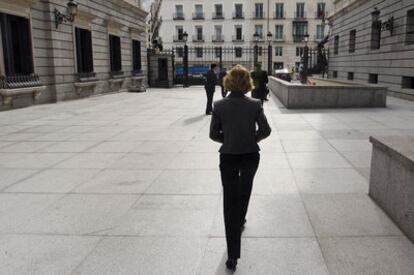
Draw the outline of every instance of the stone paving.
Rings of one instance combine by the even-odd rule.
[[[141,94],[121,93],[0,113],[0,274],[221,274],[227,274],[224,267],[226,257],[220,181],[218,170],[218,145],[208,139],[209,117],[203,116],[205,95],[201,87],[188,89],[154,90]],[[272,99],[265,107],[274,132],[262,145],[262,160],[255,184],[242,242],[242,258],[239,263],[237,274],[404,274],[414,274],[414,246],[367,196],[371,146],[368,141],[369,135],[414,135],[414,103],[391,98],[387,109],[322,110],[288,111]]]

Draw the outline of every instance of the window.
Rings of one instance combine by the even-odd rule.
[[[348,72],[348,76],[347,79],[349,80],[353,80],[354,78],[354,73],[352,72]]]
[[[242,26],[235,26],[235,29],[236,37],[235,37],[237,41],[242,41],[243,39],[243,37]]]
[[[238,19],[244,18],[243,11],[243,5],[241,4],[235,4],[235,16],[233,17],[238,18],[240,18]]]
[[[132,41],[133,45],[133,72],[136,73],[140,73],[142,72],[141,55],[141,42],[137,40],[134,40]]]
[[[301,18],[301,19],[305,18],[305,3],[296,3],[296,10],[295,17],[297,18]]]
[[[175,5],[175,10],[174,19],[177,20],[183,20],[184,18],[183,5]]]
[[[414,89],[414,77],[410,77],[404,76],[402,78],[402,88],[405,89]]]
[[[349,53],[351,53],[355,52],[356,42],[356,30],[352,30],[350,31],[349,46]]]
[[[259,35],[260,39],[263,39],[263,25],[255,25],[255,33],[257,33]]]
[[[275,62],[274,65],[274,69],[279,70],[279,69],[283,69],[284,67],[284,63],[282,62]]]
[[[282,3],[276,3],[275,14],[275,18],[278,19],[283,19],[285,17],[284,14],[284,4]]]
[[[369,77],[368,82],[372,84],[377,84],[378,82],[378,74],[369,74]]]
[[[0,20],[3,51],[4,65],[5,72],[0,72],[6,76],[25,75],[29,75],[34,73],[33,59],[31,37],[29,20],[25,18],[6,14],[0,13]]]
[[[121,51],[120,38],[120,37],[113,35],[109,35],[110,49],[110,60],[111,72],[116,73],[121,73],[122,71]]]
[[[214,18],[222,18],[224,17],[223,12],[223,5],[221,4],[215,4],[215,11]]]
[[[283,39],[283,25],[276,25],[275,30],[275,39]]]
[[[337,71],[333,71],[332,76],[334,77],[332,78],[337,78],[338,76],[338,72]]]
[[[93,62],[92,39],[91,31],[84,29],[79,28],[75,28],[76,49],[77,67],[77,73],[83,74],[92,73],[94,70]]]
[[[320,19],[324,19],[325,17],[325,3],[317,3],[317,13],[316,18]]]
[[[195,7],[195,13],[194,18],[197,19],[203,19],[204,17],[203,9],[203,5],[199,4],[196,4]]]
[[[304,37],[307,33],[308,35],[308,26],[307,22],[294,22],[293,25],[293,34],[294,42],[303,42]]]
[[[195,27],[196,33],[196,41],[201,41],[205,40],[203,38],[203,27],[201,26],[197,26]]]
[[[304,50],[304,48],[302,47],[296,47],[296,56],[299,57],[303,56]]]
[[[258,19],[264,18],[263,5],[263,3],[256,3],[255,6],[255,18],[260,18]]]
[[[176,37],[176,41],[182,41],[183,39],[183,32],[184,34],[183,26],[176,26],[176,32],[177,36]]]
[[[222,41],[223,39],[222,30],[222,26],[220,25],[218,25],[214,27],[215,29],[215,37],[214,35],[215,41]]]
[[[196,53],[196,57],[198,58],[202,58],[203,56],[203,48],[201,47],[196,47],[195,49]]]
[[[339,51],[339,37],[337,34],[334,38],[334,54],[337,55]]]
[[[283,47],[275,47],[275,55],[278,56],[283,56]]]
[[[325,35],[325,26],[323,25],[317,25],[317,29],[316,38],[318,40],[323,40]]]
[[[237,58],[241,58],[242,56],[242,48],[240,47],[236,47],[235,50],[235,57]]]
[[[414,44],[414,9],[407,12],[407,18],[406,35],[406,44]]]
[[[371,36],[371,49],[380,49],[381,33],[381,22],[379,19],[379,12],[374,12],[373,14],[372,12],[372,17]]]

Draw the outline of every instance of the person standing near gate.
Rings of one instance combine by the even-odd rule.
[[[220,86],[221,86],[222,97],[225,98],[227,94],[227,91],[224,86],[224,78],[227,74],[226,68],[223,68],[219,75]]]
[[[255,88],[252,92],[252,97],[258,99],[260,99],[262,104],[266,98],[267,94],[268,75],[266,71],[263,71],[260,63],[256,63],[255,71],[251,73],[251,76],[253,80]]]
[[[207,98],[206,115],[211,115],[212,111],[213,97],[214,97],[215,87],[217,83],[217,65],[215,64],[211,64],[210,70],[208,72],[206,76],[206,80],[205,87]]]
[[[226,264],[227,268],[233,271],[236,271],[237,261],[240,257],[241,239],[241,233],[246,222],[246,215],[248,208],[254,177],[258,168],[260,159],[258,142],[268,137],[271,133],[271,129],[268,123],[260,101],[245,96],[245,94],[253,89],[253,83],[249,71],[241,65],[236,65],[228,74],[224,79],[224,85],[227,90],[231,92],[227,97],[215,102],[213,110],[209,136],[213,140],[222,144],[220,151],[220,169],[223,189],[224,215],[226,237],[228,257]]]

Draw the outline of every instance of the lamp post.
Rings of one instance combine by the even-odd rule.
[[[188,48],[187,44],[188,38],[188,33],[186,32],[185,31],[182,35],[184,43],[184,48],[183,65],[184,82],[183,85],[185,87],[189,87],[188,70]]]
[[[67,4],[67,14],[62,13],[56,9],[54,10],[55,20],[56,29],[64,22],[74,22],[76,16],[78,12],[78,5],[79,5],[76,1],[72,0],[70,0]]]
[[[260,38],[260,36],[256,31],[255,34],[253,36],[255,44],[254,49],[254,66],[256,66],[258,62],[258,42]]]
[[[309,59],[309,49],[308,44],[309,38],[309,34],[305,34],[304,39],[305,44],[304,51],[303,69],[302,76],[302,84],[306,84],[307,82],[308,75]]]
[[[272,44],[271,45],[273,35],[272,34],[271,32],[268,32],[267,36],[268,46],[268,75],[272,75]]]

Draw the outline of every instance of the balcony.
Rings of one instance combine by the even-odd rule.
[[[244,12],[234,12],[233,15],[233,19],[245,19],[245,17]]]
[[[295,35],[294,33],[293,38],[293,42],[297,43],[301,43],[305,41],[304,40],[306,34]]]
[[[222,12],[213,12],[212,17],[212,19],[217,20],[222,20],[226,17],[224,17],[224,13]]]
[[[262,12],[253,12],[252,18],[258,20],[266,19],[265,18],[264,13]]]
[[[212,42],[224,42],[224,35],[216,35],[218,34],[212,36]]]
[[[193,13],[193,20],[204,20],[205,18],[204,13],[202,12],[195,12],[197,13]]]
[[[185,20],[185,17],[183,13],[174,13],[173,16],[173,20]]]
[[[39,76],[35,74],[28,75],[20,75],[8,76],[0,75],[0,95],[3,99],[3,105],[8,105],[13,103],[13,97],[25,94],[30,94],[33,96],[33,100],[37,100],[41,93],[46,87],[42,85],[40,81]]]
[[[321,42],[324,38],[324,36],[316,35],[314,35],[314,41],[317,42]]]
[[[326,18],[327,12],[324,10],[320,10],[322,11],[316,11],[315,16],[316,19],[321,19],[321,20],[325,18]]]
[[[232,37],[232,41],[235,42],[244,42],[244,35],[235,35]]]
[[[200,42],[198,43],[202,42],[205,42],[205,38],[204,35],[195,35],[192,37],[192,41],[195,42]]]
[[[281,35],[279,36],[275,36],[273,39],[274,42],[285,42],[286,38],[285,39],[285,35]]]
[[[275,19],[286,19],[286,12],[284,11],[282,12],[274,12],[273,17]]]
[[[173,42],[184,42],[183,37],[183,35],[174,35],[173,38]]]
[[[306,12],[299,12],[298,11],[294,12],[294,16],[293,14],[294,21],[306,21],[307,16]]]

